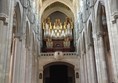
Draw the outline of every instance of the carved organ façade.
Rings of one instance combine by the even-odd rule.
[[[51,51],[49,52],[58,51],[74,51],[73,40],[73,28],[74,28],[72,20],[70,18],[66,17],[65,22],[62,23],[60,19],[55,19],[55,22],[52,23],[49,17],[48,18],[44,20],[42,24],[43,36],[43,42],[44,46],[42,50],[43,51],[47,52]]]

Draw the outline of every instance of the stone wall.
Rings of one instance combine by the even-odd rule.
[[[37,22],[33,19],[35,19],[35,15],[33,11],[32,10],[32,6],[30,5],[33,5],[31,1],[33,0],[1,0],[0,3],[0,83],[37,83],[37,67],[38,65],[37,58],[38,52],[35,51],[39,50],[39,48],[34,50],[33,49],[39,45],[36,34]],[[26,43],[26,39],[28,39],[27,42],[29,43]],[[28,30],[26,33],[26,29],[28,28]],[[32,71],[35,70],[36,70],[36,71]]]
[[[78,25],[80,25],[78,27],[80,30],[79,34],[77,46],[79,46],[78,48],[79,52],[78,52],[81,57],[80,60],[80,83],[117,83],[118,81],[118,68],[117,66],[118,62],[117,63],[118,56],[117,58],[118,50],[117,52],[118,44],[115,42],[118,42],[118,31],[117,26],[118,28],[117,13],[117,5],[115,0],[114,1],[110,0],[90,0],[90,5],[88,6],[86,6],[86,1],[88,1],[89,0],[84,0],[84,10],[80,13],[82,17],[79,22]],[[83,51],[83,35],[85,35],[85,46],[86,52]],[[108,37],[109,43],[105,41],[106,35],[106,33],[108,33]],[[91,36],[93,42],[88,41],[91,39],[89,39]],[[107,49],[108,45],[110,47],[109,50]],[[104,29],[109,30],[105,32]],[[80,26],[84,26],[83,29]],[[105,10],[103,9],[104,7],[105,9]],[[91,35],[88,34],[92,33],[91,34]],[[100,11],[103,10],[102,12]],[[108,43],[107,45],[105,44]],[[92,31],[91,29],[92,27]],[[86,8],[87,7],[89,8]],[[107,18],[104,18],[105,17]]]

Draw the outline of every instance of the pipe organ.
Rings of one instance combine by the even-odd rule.
[[[62,23],[60,19],[54,19],[56,20],[52,23],[49,17],[46,19],[45,18],[42,24],[43,26],[42,25],[43,31],[43,39],[46,45],[45,45],[46,47],[44,48],[50,50],[52,49],[54,51],[64,51],[64,49],[71,49],[72,45],[71,47],[72,44],[71,44],[73,41],[73,23],[71,19],[67,17],[65,21]]]

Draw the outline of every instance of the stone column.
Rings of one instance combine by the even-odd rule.
[[[106,7],[107,21],[109,35],[110,47],[111,51],[112,63],[113,67],[113,71],[114,77],[113,75],[114,80],[113,81],[114,83],[118,83],[118,49],[117,51],[118,47],[118,1],[117,0],[111,1],[113,0],[108,0],[108,3],[107,0],[105,0],[106,4],[105,3]]]
[[[97,34],[96,38],[97,36],[96,48],[95,48],[97,52],[96,54],[96,58],[97,64],[96,63],[97,66],[97,70],[98,68],[97,72],[98,76],[98,83],[108,83],[108,80],[107,69],[105,57],[104,45],[103,40],[102,33],[101,33]]]
[[[43,69],[39,69],[39,73],[38,78],[39,76],[38,80],[39,79],[38,83],[43,83]]]
[[[110,0],[110,5],[111,9],[110,7],[112,15],[114,15],[118,13],[118,1],[117,0],[111,1],[113,0]]]
[[[26,56],[26,61],[25,70],[25,74],[23,74],[23,77],[25,75],[25,80],[24,78],[25,82],[23,83],[31,83],[32,77],[32,57],[31,50],[27,49]]]
[[[8,46],[7,42],[8,44],[8,39],[6,42],[7,34],[6,36],[7,31],[7,27],[9,27],[4,24],[5,20],[3,20],[7,18],[5,17],[1,16],[3,17],[0,16],[0,82],[3,83],[4,83],[4,81],[6,73],[4,72],[6,72],[6,68],[5,68],[7,60],[6,62],[6,60],[8,56],[9,55],[5,55],[5,51],[7,54],[8,50],[7,48],[6,50],[6,43]]]
[[[87,83],[85,82],[86,78],[85,80],[85,73],[86,75],[85,71],[85,67],[83,66],[85,66],[84,61],[84,53],[82,49],[83,49],[82,47],[82,43],[83,43],[81,38],[80,43],[80,83]]]
[[[87,67],[87,73],[86,74],[88,78],[88,79],[87,83],[91,83],[91,74],[90,70],[91,72],[90,68],[90,64],[89,57],[90,59],[89,50],[86,50],[86,60],[85,58]]]
[[[31,49],[29,45],[29,49],[27,48],[26,47],[26,22],[27,10],[26,6],[27,8],[26,4],[27,0],[21,0],[20,4],[22,4],[22,8],[23,12],[21,12],[22,14],[20,27],[19,31],[21,35],[21,38],[20,38],[22,41],[21,47],[22,46],[20,58],[20,75],[19,79],[22,80],[19,82],[26,83],[31,83],[31,74],[32,70],[31,72],[32,58]]]
[[[87,54],[83,53],[83,60],[84,72],[84,83],[88,83],[88,77],[87,66],[86,55]]]
[[[26,63],[27,58],[30,59],[27,57],[30,57],[30,51],[27,52],[29,52],[29,56],[28,54],[26,54],[25,41],[25,36],[24,38],[25,34],[22,38],[21,48],[20,53],[21,51],[20,58],[20,72],[19,70],[20,74],[20,75],[19,79],[22,80],[19,82],[25,83],[25,72],[27,71],[25,71],[28,66],[29,68],[29,64],[26,68],[27,61]],[[30,73],[29,71],[28,73]]]
[[[12,9],[13,5],[13,2],[15,1],[7,0],[0,0],[0,83],[9,83],[9,73],[10,59],[10,55],[11,41],[11,33],[12,27],[11,29],[12,25],[12,15],[13,7]],[[10,11],[8,10],[11,9]]]
[[[93,70],[95,67],[96,72],[96,76],[95,74],[95,73],[94,69],[93,72],[96,77],[96,80],[94,80],[91,82],[97,81],[94,83],[108,83],[108,79],[107,75],[106,64],[105,58],[104,47],[102,36],[102,34],[100,33],[96,33],[100,31],[97,31],[100,29],[100,25],[98,24],[97,23],[98,19],[94,19],[97,18],[95,13],[95,9],[96,5],[94,3],[95,0],[93,0],[93,1],[90,6],[91,8],[92,17],[92,21],[93,29],[92,27],[93,31],[93,38],[94,44],[95,56],[95,61],[96,69],[95,66],[94,66]],[[92,60],[93,58],[94,55],[92,54],[91,53],[93,53],[92,49],[93,51],[92,47],[90,47],[90,51],[91,57],[90,59],[91,61],[92,59],[91,63],[93,63],[93,60]],[[91,64],[93,65],[95,64],[93,64]],[[92,69],[92,66],[91,67]]]
[[[11,1],[7,0],[0,0],[0,13],[3,13],[8,15],[9,11],[9,6],[10,6],[9,2]]]
[[[28,57],[29,53],[27,52],[29,52],[27,48],[26,50],[26,58],[25,71],[25,83],[28,83],[29,78],[28,80],[29,74],[29,64],[28,66],[29,60],[28,62],[29,58],[28,59],[29,55]]]
[[[79,73],[79,69],[77,68],[75,68],[75,83],[80,83]]]
[[[13,71],[14,69],[13,74],[13,83],[20,83],[18,82],[22,80],[20,80],[21,71],[20,73],[21,66],[20,62],[21,58],[21,53],[22,47],[22,43],[19,39],[19,36],[16,41],[16,56],[14,58],[14,67]]]
[[[29,63],[29,82],[27,83],[31,83],[32,75],[32,57],[31,50],[30,50]]]
[[[89,55],[88,53],[89,61],[90,72],[89,70],[90,74],[89,72],[90,75],[90,80],[91,78],[90,83],[97,83],[96,79],[97,81],[96,74],[96,67],[95,56],[93,48],[94,50],[93,45],[94,44],[90,43],[88,49],[89,47],[89,53],[88,51]]]
[[[32,76],[31,74],[32,78],[32,82],[30,83],[38,83],[37,81],[37,77],[38,79],[40,78],[36,75],[38,74],[37,67],[38,67],[37,63],[38,63],[37,59],[37,55],[33,55],[33,59],[32,68]]]
[[[85,75],[84,69],[83,56],[81,56],[80,63],[80,83],[86,83],[84,82],[85,80],[84,73]]]
[[[92,0],[90,6],[91,9],[90,10],[92,14],[91,15],[92,15],[92,27],[91,28],[92,28],[92,32],[91,33],[92,33],[92,37],[91,37],[94,40],[90,41],[89,45],[90,65],[91,65],[91,70],[93,75],[91,75],[92,76],[91,79],[92,79],[92,82],[91,83],[98,83],[97,73],[99,73],[97,72],[97,66],[96,66],[97,64],[96,64],[97,60],[96,60],[97,57],[96,57],[96,54],[95,54],[95,47],[94,46],[96,45],[96,41],[95,41],[96,39],[94,38],[95,36],[94,36],[94,32],[96,34],[96,30],[95,27],[96,27],[96,24],[95,24],[95,12],[94,13],[95,9],[94,9],[94,3],[95,3],[95,0]],[[95,39],[95,40],[94,39]]]

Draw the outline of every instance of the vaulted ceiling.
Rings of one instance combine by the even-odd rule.
[[[70,8],[64,4],[59,2],[55,2],[55,3],[50,4],[52,5],[47,6],[47,7],[44,11],[42,15],[42,19],[45,18],[46,18],[51,14],[57,11],[64,13],[65,15],[73,19],[74,19],[73,15],[74,16]]]
[[[40,11],[40,15],[42,19],[47,17],[54,12],[58,11],[63,13],[67,16],[73,19],[76,17],[75,14],[75,13],[77,9],[76,8],[76,4],[75,6],[76,3],[74,1],[78,2],[76,1],[78,0],[41,0],[40,3],[41,3],[40,6],[41,4],[40,8],[41,6]]]

